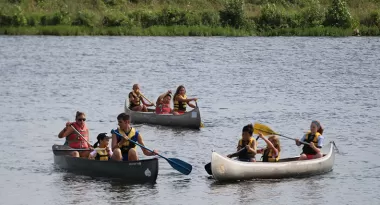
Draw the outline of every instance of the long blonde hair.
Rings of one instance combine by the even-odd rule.
[[[268,136],[268,140],[273,139],[273,141],[276,142],[272,145],[278,150],[279,153],[281,150],[280,141],[278,136],[274,135],[273,135],[269,137]]]

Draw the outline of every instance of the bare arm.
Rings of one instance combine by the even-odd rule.
[[[74,131],[72,127],[70,126],[65,128],[67,129],[63,132],[62,137],[62,138],[67,136],[73,133]]]
[[[111,145],[113,151],[115,148],[119,148],[117,140],[116,134],[112,134],[112,144]]]
[[[64,129],[62,129],[58,135],[58,138],[63,138],[66,136],[63,135],[66,130],[66,126]]]
[[[247,150],[255,154],[257,153],[256,148],[256,142],[254,141],[251,146],[246,146]]]
[[[142,146],[141,149],[143,151],[144,155],[149,156],[154,156],[155,154],[155,153],[143,148]],[[138,138],[138,143],[144,146],[145,146],[141,135],[139,133]]]
[[[197,100],[197,98],[184,98],[181,96],[177,95],[176,98],[177,101],[182,102],[186,102],[187,103],[191,101]]]
[[[269,148],[272,149],[276,152],[276,157],[278,155],[278,151],[273,144],[260,133],[259,132],[259,137],[264,140]]]

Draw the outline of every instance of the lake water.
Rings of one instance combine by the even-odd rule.
[[[380,38],[354,37],[350,38],[250,37],[244,38],[132,37],[61,37],[39,36],[0,36],[0,133],[1,138],[0,189],[1,204],[199,204],[380,204],[380,162],[378,158],[380,128]],[[134,83],[139,83],[144,94],[153,101],[162,93],[181,84],[185,85],[188,97],[199,97],[198,103],[205,127],[200,130],[193,130],[145,125],[136,125],[143,137],[147,147],[159,150],[162,155],[181,159],[193,165],[193,172],[187,176],[175,171],[165,160],[160,159],[160,167],[157,183],[153,185],[130,185],[114,180],[77,175],[60,170],[54,167],[51,145],[64,143],[57,136],[67,120],[74,120],[76,110],[85,111],[90,132],[90,140],[93,144],[98,133],[109,131],[117,126],[116,116],[123,111],[124,100]],[[233,183],[218,183],[208,177],[203,166],[211,160],[211,150],[226,154],[234,152],[243,126],[253,122],[264,123],[279,133],[296,138],[301,137],[315,118],[324,125],[326,142],[334,140],[339,149],[333,171],[326,174],[299,179],[269,180],[256,180]],[[294,145],[294,141],[281,137],[282,157],[297,156],[302,148]],[[259,147],[265,145],[259,140]],[[139,148],[140,157],[144,157]]]

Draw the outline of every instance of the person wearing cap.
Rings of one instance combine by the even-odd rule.
[[[171,114],[173,111],[170,106],[171,99],[172,97],[171,92],[172,94],[171,90],[168,90],[168,91],[162,94],[157,98],[156,105],[156,111],[155,109],[156,114]]]
[[[113,153],[112,152],[108,146],[109,144],[109,139],[112,137],[105,135],[108,133],[100,133],[97,137],[97,142],[93,145],[94,149],[89,155],[89,159],[93,159],[103,161],[107,161],[111,158]]]
[[[299,146],[301,145],[301,142],[305,142],[310,144],[310,146],[305,144],[304,143],[303,150],[303,151],[300,156],[299,160],[304,160],[320,158],[323,156],[321,152],[321,147],[322,149],[324,137],[322,136],[323,132],[323,129],[320,123],[321,122],[314,120],[316,121],[312,121],[310,127],[310,131],[305,134],[301,139],[296,139],[296,145]]]
[[[134,84],[132,89],[133,89],[129,94],[129,109],[135,111],[139,111],[146,112],[148,111],[147,106],[151,106],[155,105],[153,103],[149,104],[145,102],[141,93],[140,92],[140,87],[138,84]]]
[[[138,142],[141,145],[145,146],[141,134],[134,128],[130,126],[130,116],[125,113],[120,113],[117,117],[119,128],[112,130],[120,135],[117,135],[112,132],[112,148],[113,152],[112,159],[118,161],[135,161],[139,160],[136,148],[136,144],[130,141]],[[142,152],[147,156],[153,156],[157,154],[157,151],[155,150],[152,152],[141,147]]]

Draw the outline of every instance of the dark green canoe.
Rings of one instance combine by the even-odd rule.
[[[91,160],[84,158],[80,158],[69,156],[69,151],[67,151],[71,149],[64,145],[53,145],[52,148],[54,156],[54,163],[60,168],[67,170],[71,172],[76,173],[92,176],[97,176],[111,178],[118,178],[129,183],[155,183],[157,178],[158,172],[158,159],[156,158],[149,159],[130,162],[124,161],[105,161]]]

